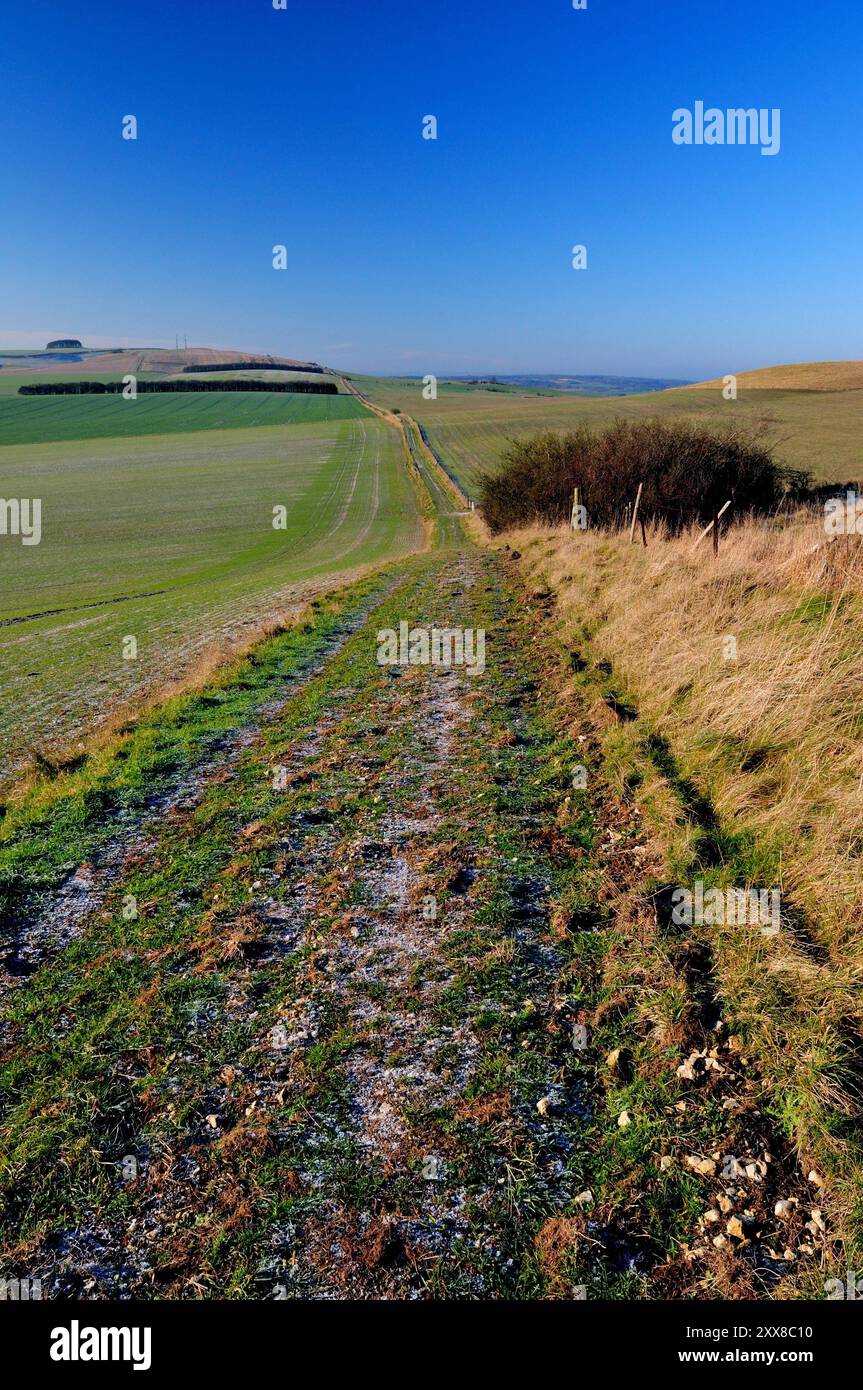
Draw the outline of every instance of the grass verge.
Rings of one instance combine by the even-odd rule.
[[[863,1161],[857,1128],[861,1087],[860,995],[861,849],[859,819],[863,764],[857,675],[862,655],[863,551],[856,536],[825,543],[819,521],[802,514],[785,532],[749,523],[731,529],[715,562],[704,550],[691,554],[693,536],[629,546],[625,536],[534,529],[509,533],[502,545],[515,548],[527,579],[548,594],[547,620],[570,668],[570,682],[588,699],[606,774],[616,794],[643,812],[655,853],[650,886],[630,908],[674,949],[669,895],[675,887],[755,887],[781,890],[781,926],[774,935],[748,925],[700,925],[691,930],[709,956],[687,970],[696,990],[719,1001],[721,1020],[759,1076],[760,1105],[793,1147],[814,1203],[827,1192],[850,1267],[859,1259]],[[675,992],[667,990],[641,1003],[641,1015],[662,1004],[666,1027]]]

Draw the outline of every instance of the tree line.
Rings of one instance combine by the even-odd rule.
[[[286,364],[269,361],[238,361],[229,363],[191,364],[183,367],[183,373],[190,373],[247,370],[275,371],[298,370],[310,373],[322,373],[324,369],[316,364],[310,364],[297,368]]]
[[[185,393],[199,391],[279,392],[304,394],[337,395],[339,390],[334,382],[261,382],[253,380],[232,379],[224,381],[159,381],[137,380],[135,390],[137,394]],[[125,382],[76,381],[35,383],[20,386],[17,393],[26,396],[120,394],[127,389]]]

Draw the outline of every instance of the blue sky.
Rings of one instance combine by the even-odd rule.
[[[146,6],[42,0],[7,8],[3,24],[4,72],[0,92],[0,346],[27,345],[70,333],[97,342],[208,344],[310,357],[349,369],[394,372],[592,372],[699,378],[783,361],[861,357],[861,7],[858,0],[642,0],[590,0],[581,12],[568,0],[288,0],[285,12],[265,0],[150,0]],[[780,108],[781,151],[767,158],[756,147],[678,146],[671,141],[672,111],[700,100],[717,107]],[[121,140],[121,118],[137,116],[139,140]],[[571,246],[588,247],[588,270],[571,269]],[[288,270],[272,270],[273,244],[288,246]],[[438,116],[438,140],[422,140],[422,117]]]

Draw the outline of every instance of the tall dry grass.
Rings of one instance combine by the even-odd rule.
[[[826,539],[819,515],[801,510],[784,530],[747,520],[726,532],[715,560],[708,539],[693,552],[696,531],[665,540],[654,530],[645,549],[619,533],[519,532],[507,536],[561,594],[561,613],[589,625],[595,648],[626,681],[643,715],[681,750],[691,771],[697,768],[720,818],[743,821],[765,839],[784,842],[783,878],[786,889],[813,920],[826,944],[863,962],[863,790],[863,536]],[[737,659],[724,657],[724,638],[736,641]]]
[[[749,1028],[775,1111],[783,1116],[805,1162],[826,1170],[837,1184],[837,1204],[850,1224],[863,1195],[863,1160],[852,1133],[863,1087],[863,736],[863,536],[826,538],[821,514],[801,508],[782,526],[748,519],[729,528],[714,559],[709,538],[693,552],[696,530],[670,538],[653,529],[646,549],[623,534],[534,527],[508,533],[497,540],[517,550],[530,578],[548,584],[559,596],[553,618],[564,645],[604,670],[639,718],[605,728],[606,771],[627,785],[640,762],[642,781],[637,792],[666,851],[671,880],[685,884],[701,831],[682,813],[668,782],[642,755],[651,738],[664,740],[674,761],[677,784],[693,785],[715,811],[721,868],[730,881],[782,888],[784,926],[779,938],[766,943],[719,933],[713,943],[723,994]],[[736,660],[723,655],[727,638],[736,640]]]

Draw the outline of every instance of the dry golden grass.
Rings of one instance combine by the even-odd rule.
[[[714,561],[708,539],[693,553],[694,533],[661,542],[655,535],[646,549],[624,537],[542,531],[509,533],[508,540],[534,560],[541,551],[543,575],[561,592],[562,613],[595,626],[594,645],[632,689],[640,709],[670,741],[697,749],[698,768],[720,818],[742,818],[762,837],[787,841],[784,886],[818,925],[826,943],[850,945],[863,968],[863,941],[855,941],[861,915],[863,825],[863,536],[826,539],[819,516],[801,512],[786,530],[773,530],[752,520],[731,528]],[[723,658],[723,638],[736,640],[737,660]]]
[[[737,373],[736,377],[738,389],[826,391],[854,390],[863,388],[863,361],[857,360],[814,362],[781,365]],[[722,389],[723,379],[716,379],[685,388],[669,388],[673,390]]]
[[[518,550],[529,575],[558,592],[555,620],[565,645],[593,663],[610,663],[613,687],[639,714],[631,723],[605,725],[606,772],[631,787],[633,770],[642,779],[636,793],[665,848],[670,881],[688,883],[704,828],[680,810],[679,786],[692,784],[716,812],[715,836],[727,882],[782,889],[783,929],[776,939],[721,928],[712,943],[725,1003],[745,1022],[776,1112],[783,1116],[804,1161],[828,1173],[837,1185],[836,1206],[847,1217],[863,1189],[863,1176],[846,1126],[861,1093],[863,936],[863,537],[826,538],[820,513],[800,511],[783,530],[750,519],[729,529],[714,560],[708,539],[693,553],[694,532],[671,540],[651,533],[646,550],[623,535],[532,528],[508,533],[495,542]],[[644,754],[646,738],[665,739],[676,769],[671,778]],[[723,657],[723,641],[736,639],[737,659]]]

